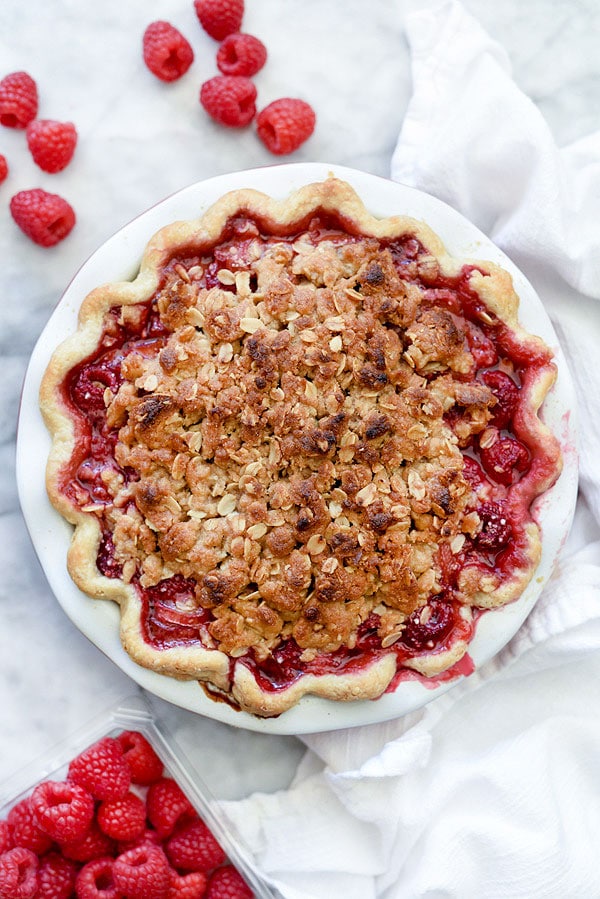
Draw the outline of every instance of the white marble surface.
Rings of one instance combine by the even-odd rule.
[[[137,688],[77,632],[53,598],[31,548],[19,509],[14,473],[14,448],[20,387],[32,347],[70,278],[98,244],[146,207],[188,183],[219,173],[275,162],[251,131],[228,131],[210,123],[196,101],[200,83],[215,72],[215,43],[200,30],[190,0],[154,3],[105,1],[92,7],[74,0],[2,0],[0,7],[0,75],[24,68],[36,78],[40,91],[40,117],[74,120],[81,136],[76,156],[67,170],[53,177],[40,172],[29,159],[23,133],[0,128],[0,149],[12,167],[10,177],[0,188],[0,350],[3,385],[0,397],[0,780],[44,751],[90,717]],[[407,0],[285,0],[246,0],[245,30],[261,36],[270,53],[266,68],[256,77],[260,106],[281,95],[301,96],[314,104],[319,122],[314,137],[289,161],[330,161],[386,176],[411,89],[410,64],[402,17],[415,5]],[[464,4],[509,51],[516,81],[540,107],[560,145],[581,137],[600,126],[600,60],[594,40],[600,28],[600,7],[595,0],[536,0],[532,2],[468,0]],[[156,701],[156,707],[190,752],[202,747],[206,776],[218,795],[231,798],[287,784],[304,749],[294,737],[270,737],[233,729]],[[64,195],[74,206],[79,220],[69,239],[46,251],[30,243],[14,226],[7,207],[16,190],[39,186]],[[188,35],[197,56],[193,67],[180,82],[167,86],[156,81],[141,64],[140,37],[152,17],[169,19]]]

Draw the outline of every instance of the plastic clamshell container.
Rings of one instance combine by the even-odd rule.
[[[239,872],[253,891],[256,899],[280,899],[280,893],[263,880],[250,860],[250,855],[231,822],[225,818],[209,788],[201,779],[174,739],[163,728],[141,695],[129,697],[71,734],[43,756],[0,783],[0,821],[5,820],[12,807],[29,795],[39,783],[50,780],[65,780],[70,760],[103,737],[115,737],[123,731],[137,731],[146,738],[163,763],[165,775],[175,780],[226,853],[228,860]]]

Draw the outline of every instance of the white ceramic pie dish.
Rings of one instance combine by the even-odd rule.
[[[17,444],[17,481],[22,508],[34,545],[54,594],[73,623],[102,651],[144,688],[174,704],[233,725],[267,733],[294,734],[331,730],[387,720],[413,711],[449,689],[457,680],[431,687],[416,681],[402,681],[396,690],[373,701],[341,703],[308,696],[278,718],[262,719],[209,699],[197,683],[178,681],[136,665],[124,651],[119,640],[119,609],[114,603],[87,598],[73,583],[66,569],[66,556],[73,529],[51,505],[45,490],[45,466],[51,440],[38,407],[38,391],[42,376],[56,346],[77,327],[77,312],[85,295],[97,285],[134,276],[145,244],[154,232],[171,221],[198,217],[225,192],[248,186],[280,198],[306,183],[321,180],[331,173],[353,185],[370,212],[378,216],[405,214],[426,221],[442,239],[452,256],[492,260],[510,272],[521,300],[520,321],[527,330],[542,337],[553,350],[560,376],[544,404],[542,417],[559,439],[564,459],[563,472],[554,487],[534,503],[534,514],[541,528],[543,548],[540,565],[527,589],[516,602],[481,616],[469,653],[477,669],[498,653],[514,635],[532,609],[552,571],[560,548],[570,528],[577,492],[575,397],[571,379],[557,338],[539,297],[518,269],[477,228],[441,201],[408,187],[347,168],[322,164],[291,164],[234,173],[196,183],[159,203],[120,230],[90,257],[67,288],[34,349],[24,383]]]

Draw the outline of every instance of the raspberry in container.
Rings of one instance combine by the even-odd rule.
[[[0,899],[212,899],[277,899],[278,894],[260,877],[232,824],[225,819],[206,785],[140,696],[133,696],[101,716],[56,747],[49,755],[0,784]]]

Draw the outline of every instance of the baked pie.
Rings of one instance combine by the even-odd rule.
[[[509,274],[492,263],[451,258],[429,226],[408,217],[374,218],[348,184],[331,177],[279,201],[250,189],[225,194],[200,220],[170,224],[151,238],[135,279],[96,288],[82,303],[78,331],[57,349],[41,383],[41,407],[54,440],[46,481],[52,503],[75,527],[67,563],[72,578],[85,593],[120,604],[122,645],[136,662],[170,677],[199,680],[210,695],[258,716],[277,716],[308,693],[334,700],[375,699],[410,676],[433,684],[469,671],[468,649],[479,615],[517,599],[533,576],[542,549],[531,503],[554,483],[561,468],[559,445],[537,413],[557,374],[549,347],[518,325],[518,301]]]

